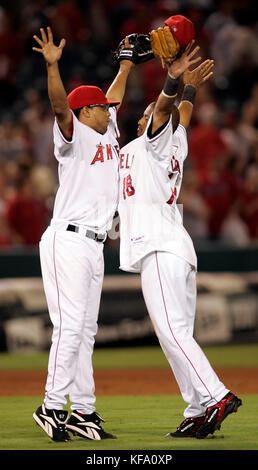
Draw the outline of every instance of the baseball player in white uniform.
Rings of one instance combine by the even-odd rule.
[[[196,301],[196,281],[197,259],[192,241],[183,224],[181,215],[176,204],[182,182],[183,164],[188,152],[186,129],[190,121],[196,88],[210,77],[212,73],[213,62],[209,60],[204,62],[191,73],[188,66],[197,61],[192,58],[198,49],[190,50],[189,45],[183,55],[169,66],[167,80],[157,102],[148,106],[138,124],[138,137],[120,150],[120,190],[119,207],[121,244],[120,249],[120,269],[140,274],[143,295],[153,326],[165,355],[173,371],[183,398],[188,405],[184,412],[185,418],[175,432],[169,433],[166,437],[193,437],[202,438],[220,428],[222,420],[241,405],[241,400],[229,391],[219,379],[193,336]],[[183,72],[185,86],[180,107],[180,121],[178,126],[178,110],[173,104],[177,93],[178,78]]]
[[[95,412],[95,401],[92,359],[94,340],[97,330],[97,323],[104,269],[103,254],[103,243],[111,226],[118,202],[119,152],[117,139],[116,108],[118,109],[124,96],[126,81],[133,63],[126,60],[121,61],[119,71],[106,96],[97,86],[79,86],[67,96],[59,73],[58,64],[65,42],[63,38],[58,47],[54,45],[51,29],[47,28],[47,33],[41,28],[41,38],[34,36],[39,46],[32,48],[43,55],[47,65],[49,98],[55,115],[54,130],[54,151],[58,164],[59,186],[56,196],[51,223],[43,235],[40,244],[40,256],[44,288],[53,329],[52,343],[50,352],[44,402],[33,414],[34,419],[50,438],[56,441],[66,441],[70,440],[67,430],[84,438],[97,440],[116,437],[104,431],[101,425],[102,418]],[[68,395],[70,400],[72,413],[68,420],[68,411],[64,410]]]

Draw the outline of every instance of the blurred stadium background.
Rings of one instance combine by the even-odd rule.
[[[186,163],[184,180],[179,202],[183,205],[184,224],[193,239],[199,260],[197,313],[195,335],[201,344],[258,342],[258,80],[257,76],[258,56],[258,27],[254,0],[161,0],[157,1],[93,0],[45,0],[0,0],[0,351],[48,350],[51,332],[42,285],[38,252],[38,243],[51,215],[57,183],[57,166],[53,156],[52,129],[53,118],[47,95],[45,65],[42,57],[32,51],[33,35],[38,33],[40,27],[52,26],[56,41],[65,36],[67,43],[60,65],[61,73],[67,92],[81,83],[96,84],[106,91],[116,72],[111,52],[125,35],[135,32],[147,33],[161,25],[164,19],[173,14],[183,14],[193,21],[202,58],[215,59],[215,76],[198,92],[189,134],[189,156]],[[113,229],[105,245],[106,273],[101,304],[96,346],[154,344],[156,340],[141,295],[139,277],[119,271],[119,236]],[[147,104],[156,98],[163,84],[165,74],[158,61],[154,60],[135,68],[129,79],[125,101],[118,117],[121,136],[119,144],[123,145],[136,136],[137,121]]]

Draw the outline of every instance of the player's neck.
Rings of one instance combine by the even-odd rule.
[[[94,120],[90,118],[86,118],[83,116],[79,118],[79,121],[83,124],[89,127],[95,131],[98,132],[100,131],[98,130],[96,124]]]

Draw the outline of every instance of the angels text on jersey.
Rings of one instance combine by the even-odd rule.
[[[172,193],[170,198],[167,202],[168,204],[172,204],[175,198],[178,194],[176,186],[177,177],[179,176],[181,177],[182,172],[182,168],[180,168],[180,162],[176,159],[175,155],[171,155],[171,167],[168,171],[168,176],[171,181],[173,178],[173,183],[175,183],[175,186],[171,189]],[[122,188],[123,198],[129,197],[135,195],[135,189],[130,172],[125,176],[123,176],[122,183]],[[134,155],[120,153],[120,169],[121,175],[126,172],[121,170],[130,170],[132,166],[134,159]]]

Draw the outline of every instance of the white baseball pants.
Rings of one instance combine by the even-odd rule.
[[[90,239],[76,233],[63,230],[56,231],[49,226],[40,241],[40,257],[44,289],[47,301],[50,317],[53,327],[52,343],[49,356],[48,373],[46,384],[46,392],[44,402],[47,409],[62,409],[67,402],[68,395],[71,402],[71,408],[85,414],[91,414],[95,409],[95,389],[92,364],[92,356],[96,333],[100,299],[104,273],[103,244]]]
[[[152,252],[142,260],[141,277],[143,295],[154,328],[164,353],[173,371],[183,398],[188,405],[184,412],[186,418],[200,416],[204,414],[207,406],[211,406],[223,398],[228,391],[218,378],[205,355],[193,337],[196,302],[196,272],[190,265],[181,258],[171,253],[165,252]]]

